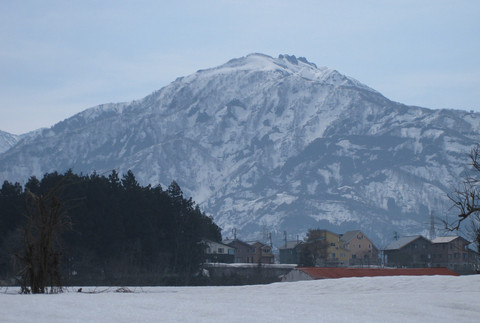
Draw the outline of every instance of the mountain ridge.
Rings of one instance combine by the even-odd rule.
[[[388,240],[388,232],[424,233],[424,218],[431,211],[443,215],[447,191],[465,168],[466,159],[462,159],[479,139],[480,115],[463,111],[425,109],[390,101],[378,92],[354,79],[340,74],[336,70],[317,66],[305,59],[287,55],[276,58],[261,54],[252,54],[229,61],[222,65],[179,78],[170,84],[140,100],[124,103],[102,105],[88,109],[26,139],[0,156],[0,178],[17,180],[55,170],[60,171],[70,168],[78,172],[106,172],[113,169],[123,172],[131,168],[141,183],[166,186],[173,178],[211,214],[227,235],[234,228],[246,237],[259,239],[265,230],[272,231],[276,240],[281,239],[284,229],[292,235],[304,233],[309,227],[321,226],[334,231],[360,227],[378,241]]]

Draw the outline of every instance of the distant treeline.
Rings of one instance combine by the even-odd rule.
[[[185,198],[178,184],[174,181],[165,191],[159,186],[140,186],[131,170],[121,177],[114,171],[107,177],[98,174],[86,175],[78,175],[70,171],[63,174],[55,172],[45,174],[41,180],[31,177],[25,187],[5,181],[0,189],[0,280],[9,280],[15,276],[15,261],[18,269],[18,259],[14,255],[22,252],[22,229],[25,225],[26,206],[25,197],[27,190],[38,195],[54,192],[63,205],[72,224],[71,229],[62,233],[59,243],[61,256],[61,271],[64,285],[114,285],[191,284],[200,279],[197,275],[204,259],[204,250],[201,239],[221,241],[221,229],[190,199]]]

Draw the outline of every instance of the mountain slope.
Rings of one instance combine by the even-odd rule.
[[[19,140],[19,136],[8,133],[0,130],[0,154],[6,151],[16,144],[18,141]]]
[[[140,100],[128,103],[102,105],[85,111],[23,140],[16,146],[0,156],[0,179],[23,180],[32,175],[41,176],[44,172],[72,168],[77,172],[108,172],[113,169],[123,172],[131,168],[142,183],[168,185],[173,178],[210,213],[224,230],[225,237],[234,227],[245,237],[261,239],[263,230],[273,231],[275,240],[282,238],[284,229],[291,235],[301,234],[311,227],[321,227],[340,232],[347,229],[360,228],[379,242],[389,240],[394,230],[404,234],[426,231],[429,212],[443,214],[447,202],[445,196],[464,168],[466,161],[465,155],[473,144],[479,141],[480,115],[461,111],[431,110],[403,105],[389,100],[376,91],[332,69],[317,66],[303,58],[285,55],[274,58],[260,54],[252,54],[245,57],[234,59],[219,67],[203,70],[182,78]]]

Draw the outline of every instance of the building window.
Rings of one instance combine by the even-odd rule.
[[[359,244],[359,248],[361,248],[361,244]]]
[[[460,254],[458,253],[454,253],[454,257],[455,259],[459,259],[460,258]]]
[[[465,253],[463,253],[463,260],[467,260],[467,254]]]
[[[334,253],[332,253],[331,256],[331,258],[334,258],[332,259],[336,258],[336,254]]]
[[[331,245],[329,246],[335,246],[337,245],[333,242],[329,244]]]
[[[218,253],[223,254],[224,253],[224,249],[222,248],[218,248]]]

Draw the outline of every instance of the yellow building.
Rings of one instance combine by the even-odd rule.
[[[343,240],[341,240],[339,235],[334,233],[327,230],[321,230],[325,232],[324,233],[327,244],[327,264],[347,266],[349,264],[350,254],[350,250],[346,248]]]
[[[346,266],[349,264],[350,252],[345,246],[345,242],[336,234],[327,230],[315,229],[317,230],[309,230],[305,246],[313,257],[315,266]]]

